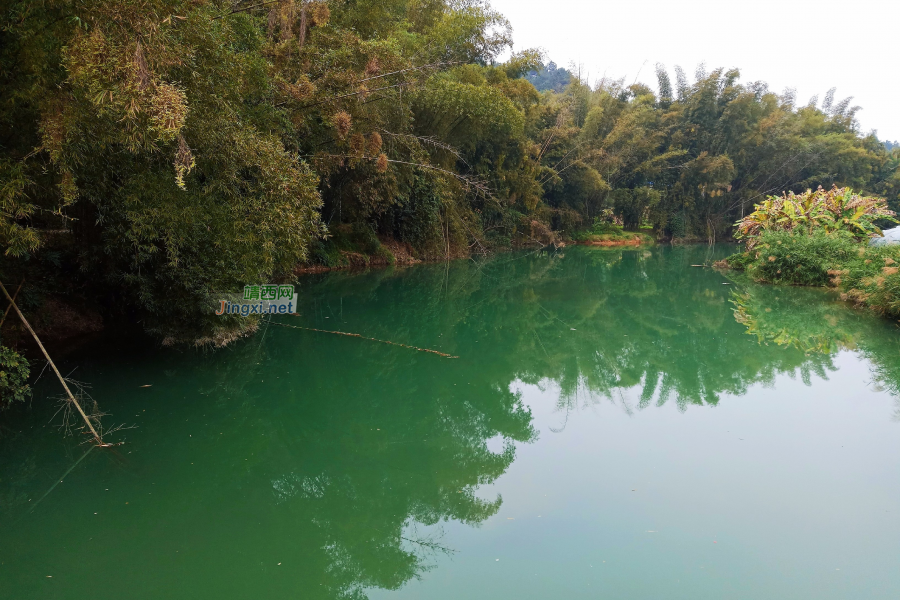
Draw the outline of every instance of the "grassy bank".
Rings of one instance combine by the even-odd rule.
[[[590,229],[573,233],[570,237],[573,242],[586,245],[607,246],[623,246],[649,244],[654,243],[655,239],[651,233],[640,231],[626,231],[621,226],[608,223],[597,223]]]

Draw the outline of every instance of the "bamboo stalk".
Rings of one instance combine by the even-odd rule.
[[[2,326],[9,312],[12,308],[12,304],[10,304],[4,313],[2,318],[0,318],[0,329],[2,329]],[[24,277],[12,298],[13,302],[15,300],[24,283]]]
[[[76,407],[79,413],[82,417],[98,445],[104,446],[102,439],[93,426],[88,417],[70,390],[66,382],[35,332],[16,304],[14,300],[8,293],[4,285],[0,281],[0,289],[10,302],[26,328],[31,334],[58,378],[70,400]]]
[[[300,27],[299,40],[299,46],[302,48],[305,44],[307,32],[307,2],[304,0],[302,0],[301,9]]]

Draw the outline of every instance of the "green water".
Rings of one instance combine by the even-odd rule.
[[[300,317],[280,317],[282,324],[343,331],[453,354],[456,360],[393,345],[269,324],[261,334],[218,352],[160,350],[144,342],[101,342],[61,361],[73,378],[90,383],[108,424],[135,425],[109,437],[127,442],[116,449],[91,450],[55,427],[55,382],[42,377],[30,408],[5,413],[0,430],[0,597],[5,599],[458,598],[896,599],[900,595],[900,332],[895,324],[852,310],[821,290],[764,287],[693,264],[720,258],[732,248],[660,248],[648,251],[571,248],[560,254],[519,253],[486,260],[304,278]]]

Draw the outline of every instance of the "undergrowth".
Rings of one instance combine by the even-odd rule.
[[[394,264],[396,259],[389,249],[383,246],[372,228],[361,224],[353,225],[340,225],[332,229],[327,239],[317,241],[312,248],[310,262],[331,268],[338,268],[354,266],[365,266],[369,264]]]

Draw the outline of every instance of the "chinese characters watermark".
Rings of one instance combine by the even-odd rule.
[[[243,316],[273,314],[296,314],[297,302],[297,295],[293,285],[262,284],[253,284],[244,287],[242,300],[220,300],[216,315],[238,315]]]

